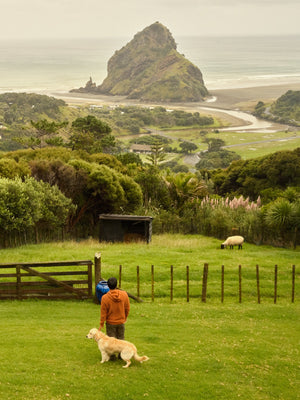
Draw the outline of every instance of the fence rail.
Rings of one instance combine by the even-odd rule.
[[[36,298],[59,299],[68,299],[72,298],[83,299],[92,298],[93,294],[92,260],[81,260],[79,261],[58,261],[52,262],[28,263],[0,264],[0,299],[19,299]],[[61,270],[67,266],[67,270]],[[61,269],[57,270],[58,266]]]
[[[137,296],[142,298],[150,296],[152,301],[157,297],[167,297],[166,292],[166,286],[169,286],[169,293],[170,301],[174,301],[175,293],[174,287],[177,282],[175,278],[176,272],[181,269],[180,289],[177,288],[177,294],[181,288],[181,297],[183,297],[182,293],[185,292],[186,301],[189,302],[191,295],[191,283],[194,286],[193,297],[199,297],[203,303],[212,298],[220,298],[221,303],[225,302],[226,297],[236,297],[241,304],[245,297],[255,299],[259,305],[263,299],[269,298],[276,304],[279,298],[284,298],[289,299],[293,304],[295,300],[296,267],[293,264],[290,269],[285,268],[285,270],[281,272],[276,264],[274,270],[270,269],[261,276],[261,269],[258,264],[254,269],[238,265],[236,272],[222,265],[218,273],[218,268],[209,268],[209,264],[205,263],[198,277],[198,282],[190,278],[191,270],[190,266],[186,266],[185,270],[185,282],[183,282],[182,275],[182,268],[175,268],[173,265],[170,266],[169,279],[165,277],[161,280],[158,276],[161,271],[159,267],[155,267],[151,265],[150,273],[151,277],[148,284],[143,280],[144,293],[142,293],[141,284],[141,270],[140,266],[136,266],[136,290]],[[119,280],[118,285],[121,288],[125,268],[121,264],[118,269]],[[117,267],[105,267],[105,272],[109,275],[116,274]],[[129,284],[132,291],[132,272],[130,281],[126,278],[127,285]],[[101,276],[101,261],[99,261],[99,273]],[[220,284],[215,283],[217,279],[220,279]],[[195,287],[199,289],[195,295]],[[158,294],[155,290],[159,287]],[[164,289],[160,289],[162,285],[164,285]],[[215,288],[219,286],[219,291]],[[279,293],[279,285],[280,287],[280,296]]]

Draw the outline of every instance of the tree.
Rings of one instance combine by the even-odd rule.
[[[298,234],[300,227],[300,203],[299,194],[295,189],[289,188],[283,192],[281,197],[272,202],[266,207],[265,220],[266,224],[270,227],[277,231],[279,231],[282,237],[287,242],[292,235],[292,239],[295,249],[297,244]]]
[[[73,229],[81,220],[90,221],[90,230],[92,231],[97,224],[100,213],[109,213],[132,212],[135,208],[140,206],[142,202],[142,193],[138,185],[133,179],[122,174],[105,165],[100,165],[81,160],[72,160],[69,164],[79,173],[85,176],[86,183],[77,199],[77,213],[72,222]]]
[[[222,139],[214,138],[210,138],[206,137],[203,141],[203,142],[208,144],[208,152],[216,152],[220,150],[225,144],[225,143]]]
[[[92,132],[96,138],[100,138],[104,136],[104,134],[110,133],[111,129],[108,124],[102,121],[91,115],[87,115],[89,116],[77,118],[72,124],[72,127],[83,133],[85,133]]]
[[[199,198],[202,198],[208,194],[207,186],[204,181],[194,174],[192,173],[179,173],[175,174],[172,174],[165,177],[169,189],[173,207],[180,210],[184,206],[185,202],[189,202]]]
[[[120,175],[119,178],[120,183],[124,191],[126,200],[126,204],[122,207],[124,211],[131,213],[138,209],[142,204],[142,200],[143,196],[141,188],[137,183],[133,181],[133,179],[128,176],[124,175]]]
[[[45,119],[35,122],[31,120],[31,126],[35,129],[24,129],[25,136],[17,137],[14,138],[15,141],[21,144],[25,147],[34,149],[44,147],[47,145],[56,146],[63,146],[63,141],[62,137],[58,136],[60,130],[66,127],[68,123],[66,121],[57,123],[55,122],[50,122]]]
[[[292,205],[288,200],[284,199],[279,199],[272,203],[271,203],[268,209],[266,216],[266,222],[270,225],[278,228],[282,228],[286,227],[291,224],[292,212]]]
[[[149,160],[153,166],[157,167],[159,163],[160,163],[165,159],[166,155],[165,151],[164,150],[163,144],[161,140],[158,139],[152,144],[151,149],[151,153],[147,156],[147,160]]]
[[[299,239],[298,237],[300,229],[300,201],[299,199],[293,203],[292,216],[292,222],[294,229],[294,248],[296,249],[297,244],[299,243]]]
[[[300,184],[300,148],[297,155],[297,149],[294,151],[280,151],[272,154],[264,158],[261,162],[259,166],[259,172],[262,176],[264,174],[270,186],[278,186],[282,188],[296,184]]]
[[[270,188],[273,190],[278,189],[283,190],[289,186],[300,187],[300,148],[290,151],[281,151],[262,157],[254,159],[233,161],[227,169],[220,174],[220,180],[218,176],[221,172],[217,171],[214,175],[215,185],[215,189],[218,194],[223,195],[231,193],[249,196],[254,199],[264,191]]]
[[[116,157],[122,164],[126,165],[131,164],[142,165],[142,161],[139,155],[135,153],[131,152],[132,153],[126,153],[118,155]]]
[[[76,206],[72,202],[72,200],[68,198],[60,191],[56,185],[52,186],[47,183],[41,181],[39,182],[32,178],[29,178],[26,183],[28,187],[31,187],[31,190],[38,194],[39,198],[38,200],[39,204],[40,214],[39,218],[36,222],[36,227],[40,228],[52,228],[63,227],[66,223],[69,216],[75,212]]]
[[[75,208],[71,200],[66,198],[59,190],[56,186],[51,187],[48,183],[39,182],[32,178],[27,178],[23,181],[19,178],[15,179],[0,179],[0,237],[4,238],[4,242],[8,238],[18,233],[28,234],[34,230],[37,238],[42,230],[47,229],[56,229],[65,226],[69,215],[73,212]]]
[[[197,150],[197,145],[191,142],[183,141],[185,142],[181,142],[179,145],[181,148],[183,153],[191,153],[193,151]]]
[[[256,104],[254,112],[255,117],[256,116],[261,117],[264,113],[266,109],[265,103],[261,101],[260,101]]]
[[[115,145],[115,138],[110,134],[111,130],[110,126],[104,122],[91,115],[86,116],[88,117],[82,117],[78,118],[72,123],[72,127],[73,133],[70,138],[68,145],[74,150],[82,149],[87,151],[89,153],[95,153],[105,151],[110,151]]]
[[[0,159],[0,177],[3,178],[8,178],[12,179],[16,177],[19,177],[24,178],[24,177],[29,175],[30,174],[30,170],[28,166],[25,162],[17,162],[13,159],[7,158],[5,157]]]
[[[147,210],[152,209],[166,209],[170,208],[171,203],[170,194],[166,182],[161,178],[159,170],[152,165],[148,168],[146,168],[138,173],[135,180],[140,186],[142,190],[143,194],[143,200],[144,206]]]
[[[30,161],[31,175],[38,181],[42,181],[47,183],[52,186],[56,185],[61,191],[67,197],[72,199],[74,203],[77,203],[85,186],[87,182],[87,178],[85,173],[81,171],[76,170],[73,166],[63,162],[57,159],[53,160],[42,160],[38,159]]]
[[[210,169],[224,168],[228,167],[232,162],[240,159],[240,157],[237,153],[223,149],[224,150],[212,151],[202,152],[200,155],[200,159],[196,165],[196,168],[201,170],[202,169]]]

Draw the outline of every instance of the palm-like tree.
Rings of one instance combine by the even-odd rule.
[[[270,206],[267,211],[265,220],[268,225],[274,228],[280,229],[281,234],[283,238],[288,232],[293,232],[293,243],[295,248],[297,244],[298,234],[300,226],[300,201],[291,202],[284,198],[280,198],[272,204]]]
[[[291,225],[292,219],[292,211],[293,207],[291,203],[287,200],[282,198],[280,198],[270,206],[267,212],[266,217],[266,222],[271,226],[282,229],[282,228],[286,228],[287,226]]]
[[[300,200],[299,200],[294,203],[293,204],[292,214],[292,218],[294,230],[294,238],[293,243],[295,249],[296,247],[298,242],[298,238],[300,230]]]
[[[166,175],[165,180],[169,189],[171,197],[173,202],[173,206],[179,209],[183,206],[185,202],[199,198],[202,198],[208,194],[207,186],[204,181],[199,179],[195,174],[191,173],[177,173],[179,174]]]

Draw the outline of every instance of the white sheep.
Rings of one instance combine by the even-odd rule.
[[[231,250],[232,248],[233,250],[234,245],[237,245],[238,247],[238,249],[242,249],[242,246],[244,241],[244,237],[240,236],[229,236],[221,245],[221,249],[223,249],[227,246],[229,246]]]

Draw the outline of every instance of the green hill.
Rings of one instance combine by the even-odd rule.
[[[255,110],[255,114],[258,116],[278,122],[296,126],[300,126],[300,91],[294,91],[290,90],[287,92],[270,105],[266,105],[266,104],[260,101],[256,106]]]
[[[47,118],[55,119],[57,120],[62,117],[61,110],[62,107],[67,106],[65,102],[62,100],[47,96],[33,93],[4,93],[0,95],[0,123],[4,123],[10,125],[18,123],[25,123],[31,120],[36,120],[42,117]]]

